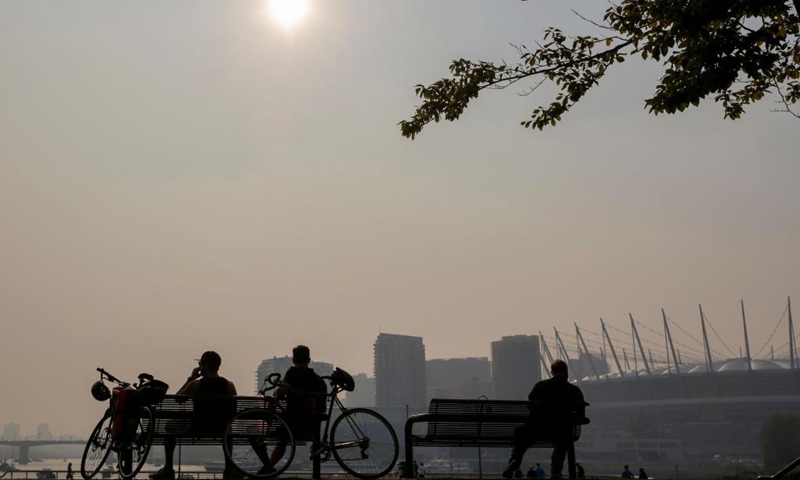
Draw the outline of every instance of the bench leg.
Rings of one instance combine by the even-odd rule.
[[[401,472],[400,473],[402,478],[414,478],[413,466],[413,456],[412,433],[412,422],[407,421],[405,425],[404,432],[405,454],[405,461]]]
[[[568,467],[569,479],[572,480],[577,480],[576,465],[575,450],[573,442],[569,442],[567,448]]]
[[[320,442],[320,425],[317,423],[316,428],[312,428],[311,436],[313,440],[310,445],[310,449],[312,453],[312,480],[321,480],[321,459],[319,454],[315,452]]]
[[[312,478],[315,480],[321,479],[321,464],[319,455],[314,455],[312,462]]]
[[[413,448],[409,441],[405,447],[405,462],[403,462],[402,468],[400,473],[402,478],[414,478],[413,465]]]

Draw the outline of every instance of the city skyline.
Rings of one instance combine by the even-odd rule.
[[[221,371],[243,391],[252,390],[254,367],[265,358],[288,355],[295,344],[309,345],[313,356],[353,373],[372,371],[374,339],[382,332],[423,337],[428,358],[490,357],[490,341],[517,334],[554,336],[553,327],[571,344],[577,322],[593,355],[601,348],[599,317],[631,357],[629,312],[641,324],[662,332],[662,312],[693,337],[700,337],[698,302],[718,334],[708,331],[713,347],[727,357],[743,348],[740,299],[744,299],[753,350],[765,345],[786,308],[786,297],[800,298],[800,211],[795,193],[800,182],[795,119],[770,112],[771,98],[750,106],[740,121],[724,121],[721,107],[710,101],[679,115],[649,115],[643,105],[660,73],[657,65],[632,61],[620,65],[555,128],[533,132],[518,126],[536,106],[538,96],[519,95],[532,85],[519,84],[474,101],[458,123],[431,124],[414,142],[401,137],[398,124],[420,104],[413,87],[448,75],[448,63],[459,57],[495,61],[518,56],[511,44],[533,44],[550,25],[574,35],[594,28],[572,12],[599,19],[607,5],[597,1],[539,2],[472,0],[381,2],[309,0],[308,16],[291,26],[271,16],[268,0],[140,2],[9,0],[0,3],[0,215],[3,231],[0,253],[0,361],[4,391],[15,392],[0,399],[0,425],[15,420],[26,428],[48,422],[53,433],[88,434],[106,407],[89,395],[99,366],[130,382],[145,371],[179,389],[206,349],[221,353]],[[681,358],[698,356],[681,346]]]

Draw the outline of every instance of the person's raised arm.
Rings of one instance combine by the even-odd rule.
[[[200,371],[200,367],[195,367],[192,371],[191,375],[187,379],[183,386],[175,394],[182,395],[192,395],[196,394],[199,386]]]

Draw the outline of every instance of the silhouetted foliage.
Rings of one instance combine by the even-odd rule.
[[[800,417],[790,413],[779,413],[769,417],[762,428],[761,437],[761,447],[764,466],[767,470],[776,470],[784,466],[800,456]]]
[[[552,82],[560,90],[551,103],[534,109],[530,119],[521,122],[523,127],[541,129],[548,125],[554,125],[615,65],[635,56],[662,64],[664,71],[651,98],[645,100],[646,107],[652,114],[680,112],[708,97],[722,104],[725,118],[738,119],[744,112],[744,107],[760,100],[768,93],[776,93],[782,110],[800,118],[790,107],[800,100],[800,49],[798,33],[798,0],[623,0],[612,4],[605,12],[602,22],[586,21],[604,34],[568,36],[557,28],[548,28],[534,50],[522,45],[517,47],[519,60],[513,64],[456,59],[450,65],[450,77],[441,79],[427,86],[417,84],[416,93],[422,100],[411,119],[400,122],[402,135],[413,139],[429,122],[456,121],[474,98],[487,88],[502,89],[527,78],[535,81],[528,94],[545,82]]]

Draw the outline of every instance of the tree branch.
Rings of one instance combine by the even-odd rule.
[[[611,54],[615,54],[624,48],[633,44],[633,40],[629,40],[602,52],[586,57],[567,62],[555,64],[546,68],[529,70],[511,76],[507,76],[487,83],[477,89],[479,91],[507,82],[511,84],[523,79],[538,75],[546,75],[549,73],[557,71],[563,68],[567,68]],[[499,87],[504,88],[505,86]]]
[[[780,101],[775,103],[782,103],[785,108],[783,109],[774,109],[771,111],[778,113],[788,113],[796,118],[800,119],[800,115],[792,110],[790,104],[786,98],[781,88],[779,83],[777,81],[773,81],[773,84],[776,88],[777,93],[780,97]]]

